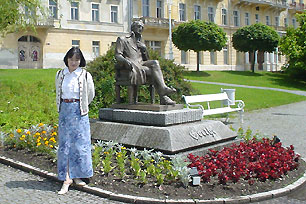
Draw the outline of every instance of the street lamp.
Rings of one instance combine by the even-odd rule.
[[[169,59],[172,60],[173,60],[173,56],[172,43],[172,25],[171,16],[171,12],[172,0],[167,0],[168,9],[169,23]]]

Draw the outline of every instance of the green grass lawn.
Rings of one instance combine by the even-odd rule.
[[[28,128],[41,122],[52,125],[57,123],[58,114],[56,110],[55,95],[55,76],[57,69],[44,69],[8,70],[0,69],[0,131],[7,131],[18,128]],[[305,83],[293,81],[281,74],[275,73],[268,73],[234,72],[220,72],[214,71],[212,72],[186,72],[185,76],[189,79],[211,81],[217,81],[226,83],[252,85],[289,89],[298,90],[305,90]],[[219,93],[221,88],[236,88],[236,99],[242,99],[246,104],[245,108],[247,111],[275,106],[306,100],[306,97],[296,95],[282,92],[274,91],[222,86],[196,83],[191,84],[200,94]],[[220,103],[215,105],[220,105]]]
[[[306,100],[306,96],[302,96],[283,92],[267,90],[257,89],[243,88],[237,87],[223,86],[206,84],[198,83],[192,83],[192,86],[199,91],[200,94],[206,94],[221,93],[221,88],[230,89],[235,89],[236,100],[243,100],[245,103],[245,111],[250,111],[265,108],[273,107],[281,105],[288,104],[300,101]],[[215,107],[220,106],[220,102],[213,102],[215,103],[210,103],[211,107]],[[202,105],[207,106],[203,103]]]
[[[267,87],[287,89],[294,90],[299,90],[306,91],[306,82],[296,81],[291,79],[285,74],[281,73],[261,72],[257,72],[253,73],[249,71],[202,71],[198,74],[195,70],[191,72],[185,72],[184,75],[186,79],[202,81],[227,83],[236,84],[256,86]]]
[[[48,124],[56,124],[58,115],[56,109],[55,96],[55,76],[57,69],[48,69],[26,70],[0,70],[0,131],[7,131],[13,128],[28,128],[32,125],[35,125],[41,122]]]

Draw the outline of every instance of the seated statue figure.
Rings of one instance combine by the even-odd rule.
[[[131,32],[129,35],[122,37],[118,37],[116,44],[115,55],[117,61],[117,65],[122,69],[130,71],[125,73],[129,74],[131,84],[136,85],[140,85],[145,84],[149,81],[153,84],[156,90],[160,97],[160,105],[174,105],[175,101],[171,100],[168,95],[176,92],[176,89],[166,86],[160,66],[158,60],[149,60],[147,49],[145,45],[141,40],[142,36],[141,34],[145,25],[140,21],[134,21],[131,26]]]

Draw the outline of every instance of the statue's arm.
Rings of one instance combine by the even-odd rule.
[[[117,61],[117,62],[122,68],[131,70],[133,69],[132,64],[128,59],[126,59],[123,53],[124,53],[124,49],[123,40],[119,37],[118,37],[116,42],[115,57]]]
[[[137,41],[137,46],[140,50],[142,54],[142,58],[144,62],[145,61],[149,60],[149,58],[148,51],[146,46],[143,42],[139,41],[138,43]]]

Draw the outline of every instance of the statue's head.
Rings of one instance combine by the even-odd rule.
[[[134,21],[131,25],[131,31],[135,32],[136,33],[141,33],[143,31],[144,25],[142,21],[140,20],[138,21]]]

